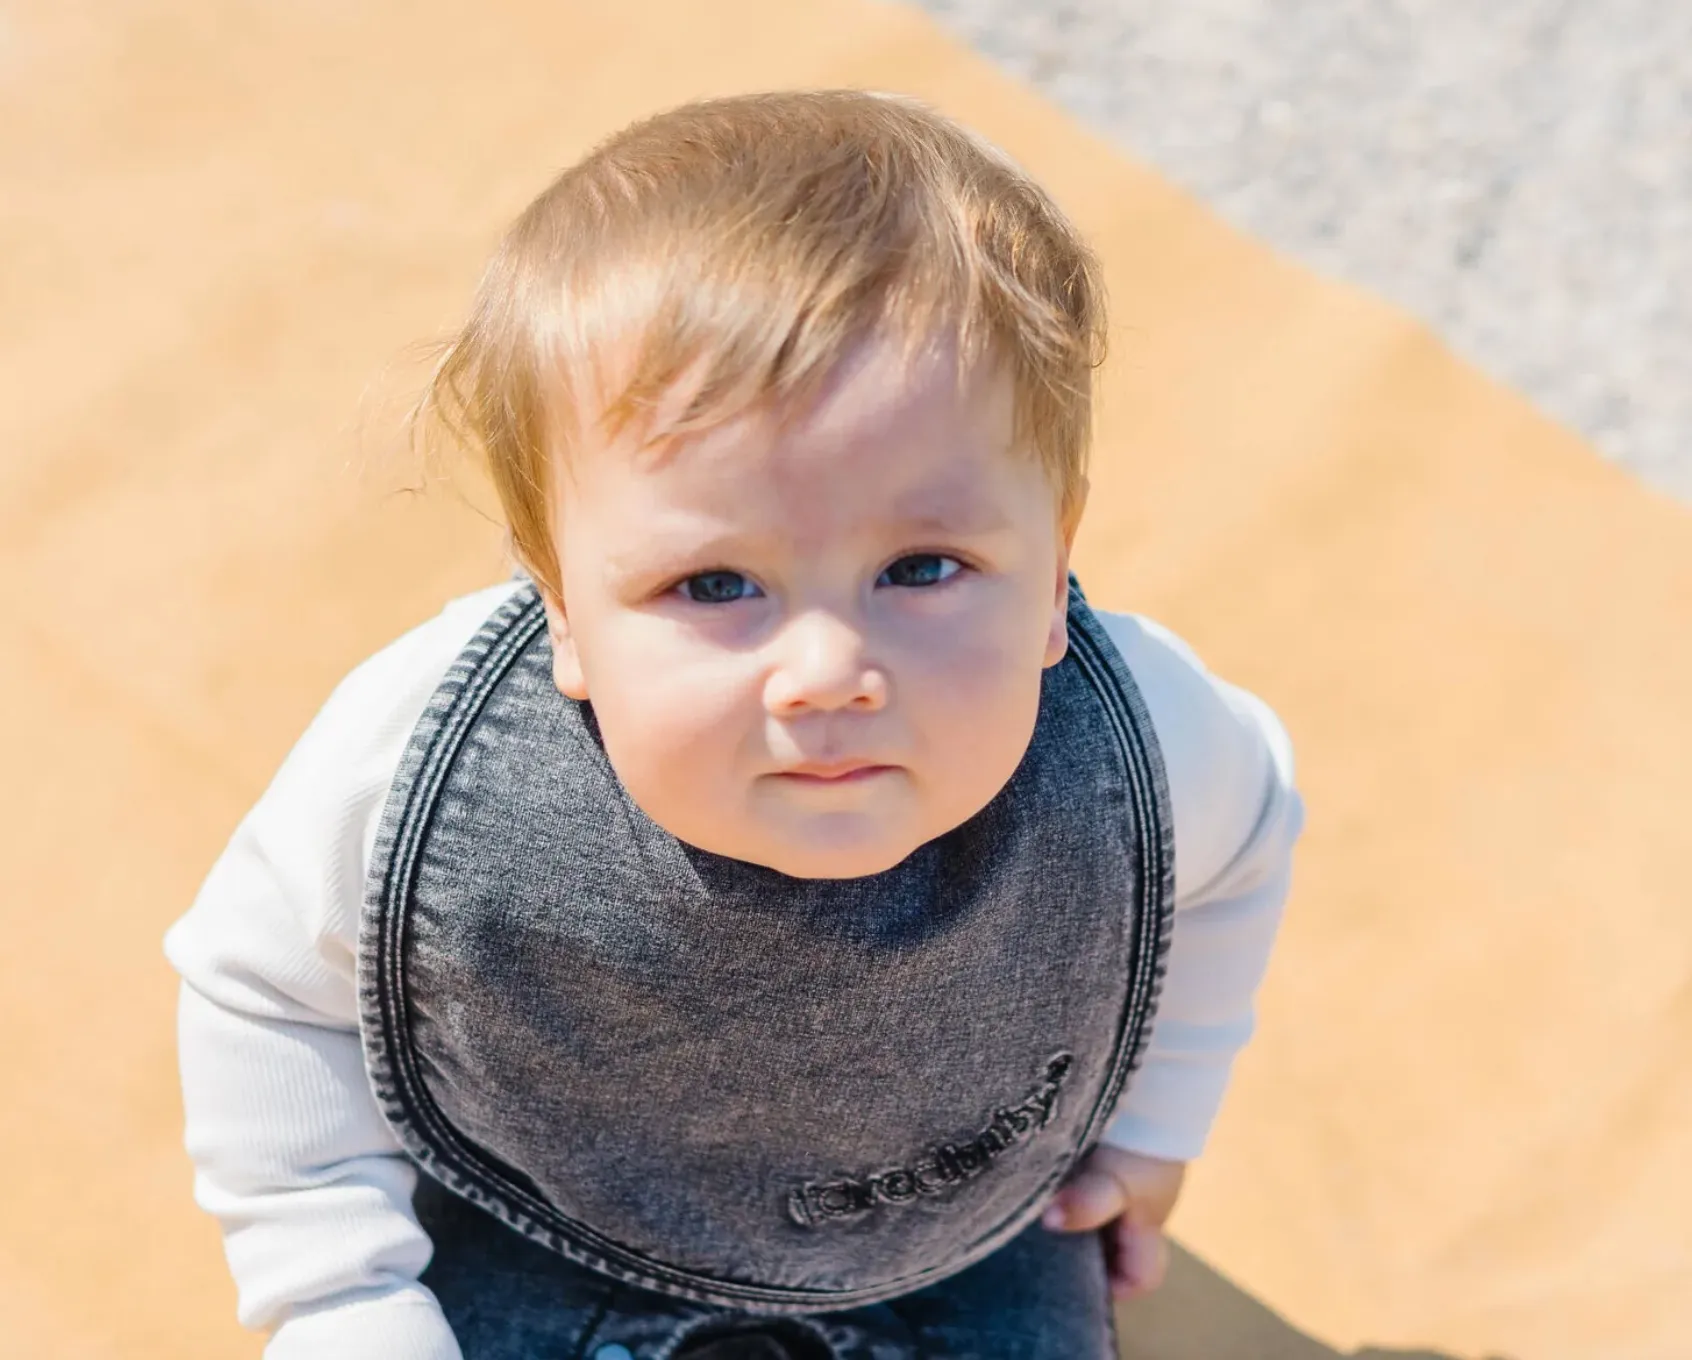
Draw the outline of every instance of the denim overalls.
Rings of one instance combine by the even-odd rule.
[[[1162,762],[1137,687],[1072,579],[1068,655],[1044,673],[1035,735],[1013,778],[983,811],[882,874],[852,880],[803,880],[691,848],[657,827],[629,799],[606,758],[591,708],[556,691],[542,605],[532,582],[513,590],[450,667],[411,736],[379,824],[360,935],[359,980],[366,1061],[384,1117],[423,1171],[416,1207],[437,1248],[427,1275],[471,1360],[574,1356],[644,1360],[714,1354],[903,1360],[917,1356],[1083,1360],[1110,1353],[1109,1310],[1096,1236],[1048,1234],[1036,1221],[1049,1196],[1100,1135],[1149,1036],[1172,913],[1173,844]]]

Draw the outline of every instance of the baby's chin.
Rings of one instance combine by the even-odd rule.
[[[805,826],[760,828],[762,834],[696,838],[681,837],[700,848],[724,857],[760,865],[795,879],[840,880],[873,876],[895,868],[931,837],[913,838],[908,828],[901,835],[890,828],[849,824],[849,819],[823,819]]]
[[[630,793],[652,821],[683,843],[713,855],[757,865],[799,880],[840,880],[868,878],[896,868],[922,846],[950,832],[980,811],[998,790],[949,788],[942,792],[973,797],[936,798],[906,771],[897,771],[853,791],[792,790],[768,780],[756,782],[745,798],[736,805],[731,791],[718,807],[696,798],[642,800],[640,788],[630,784]]]
[[[792,878],[815,880],[841,880],[869,877],[891,870],[904,861],[919,846],[909,845],[892,850],[878,847],[846,850],[820,849],[809,847],[782,847],[763,858],[754,861]]]

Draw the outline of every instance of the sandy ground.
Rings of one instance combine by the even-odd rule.
[[[1312,821],[1260,1029],[1173,1227],[1184,1248],[1165,1294],[1124,1312],[1125,1353],[1137,1360],[1325,1360],[1363,1348],[1466,1360],[1679,1360],[1691,1351],[1692,916],[1683,866],[1692,744],[1692,513],[1644,490],[1386,305],[1286,264],[902,8],[859,0],[498,4],[476,12],[439,4],[115,3],[93,12],[28,0],[0,23],[0,690],[11,718],[0,866],[1,1149],[11,1173],[0,1223],[0,1354],[70,1360],[257,1355],[237,1327],[214,1227],[191,1206],[174,1073],[171,977],[159,939],[331,686],[353,663],[457,593],[498,578],[497,538],[474,483],[417,497],[388,442],[396,355],[455,320],[498,229],[554,169],[629,117],[695,94],[780,85],[859,84],[916,91],[985,130],[1048,181],[1104,250],[1118,324],[1080,571],[1093,597],[1162,618],[1281,710],[1297,743]]]
[[[1191,189],[1229,221],[1322,270],[1374,289],[1428,321],[1440,335],[1652,484],[1692,499],[1692,190],[1692,5],[1654,0],[1339,0],[1300,5],[1277,0],[1047,0],[920,0],[955,32],[1078,117]]]

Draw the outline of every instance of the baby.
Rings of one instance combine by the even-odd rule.
[[[508,519],[514,578],[461,599],[364,662],[337,688],[235,835],[166,945],[181,978],[181,1062],[198,1203],[221,1219],[244,1324],[271,1329],[269,1360],[916,1358],[1100,1360],[1115,1354],[1110,1301],[1156,1288],[1166,1267],[1161,1230],[1219,1106],[1279,921],[1301,814],[1285,732],[1260,700],[1211,676],[1176,637],[1142,617],[1092,611],[1069,570],[1105,319],[1096,261],[1046,195],[994,149],[908,99],[843,91],[762,95],[689,105],[623,130],[557,179],[511,227],[418,412],[484,456]]]

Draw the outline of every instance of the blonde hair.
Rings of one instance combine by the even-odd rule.
[[[1104,294],[1095,257],[1050,198],[1003,154],[912,99],[844,90],[770,93],[690,103],[618,131],[562,174],[514,221],[481,279],[468,321],[445,348],[411,417],[413,436],[427,443],[436,430],[481,455],[507,518],[512,556],[552,597],[562,596],[551,515],[554,463],[576,434],[595,426],[611,438],[636,421],[647,444],[711,428],[761,404],[789,411],[811,394],[858,340],[896,337],[908,348],[947,342],[963,370],[983,358],[1003,366],[1014,386],[1017,440],[1032,447],[1053,481],[1064,529],[1072,532],[1084,499],[1094,369],[1104,357]],[[688,399],[660,421],[660,402],[686,375]]]

